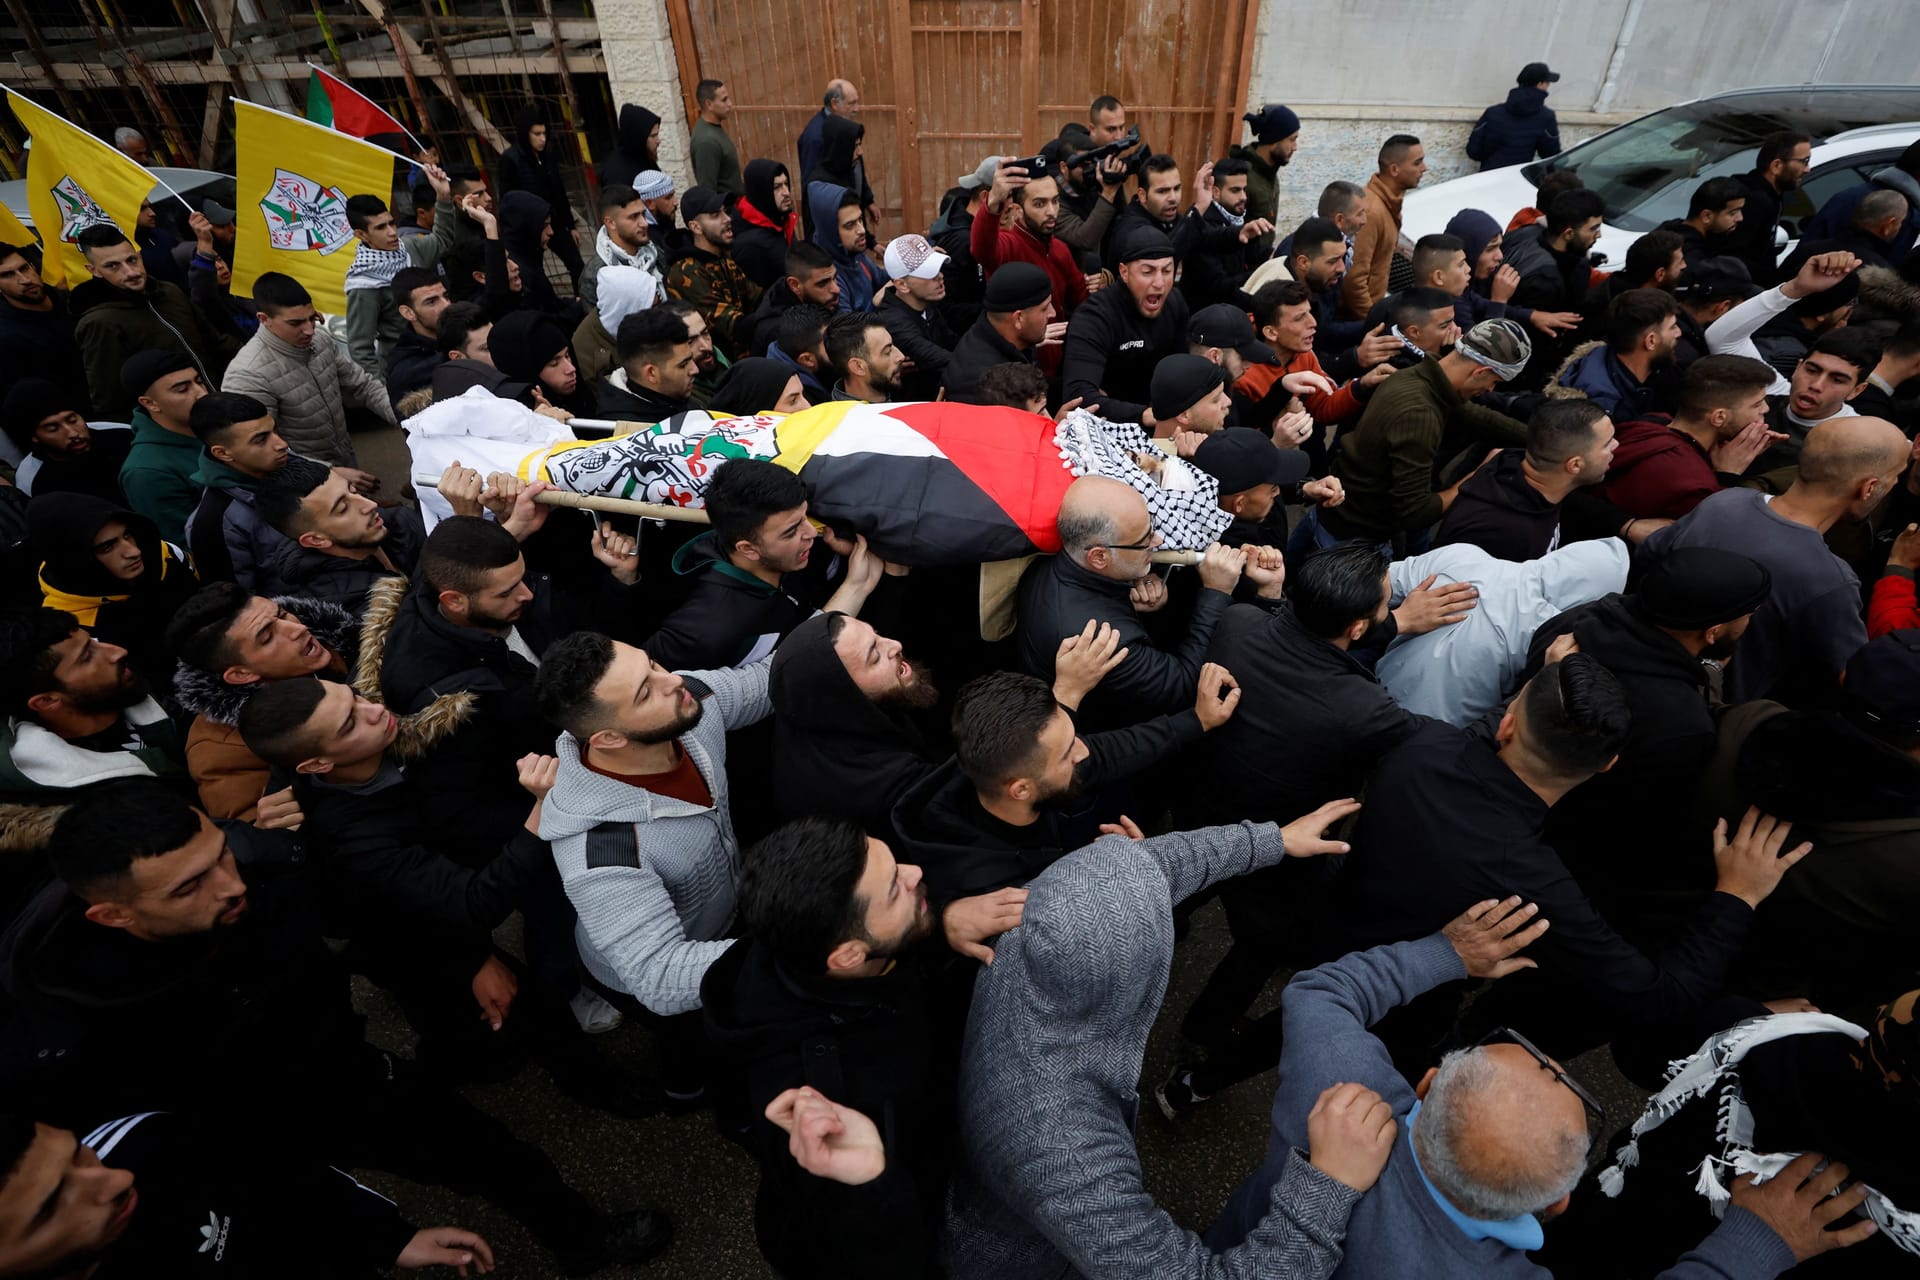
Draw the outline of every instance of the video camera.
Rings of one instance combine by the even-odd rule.
[[[1090,165],[1096,166],[1109,157],[1122,157],[1126,176],[1137,178],[1143,174],[1151,148],[1141,140],[1138,128],[1134,126],[1121,138],[1086,151],[1071,154],[1062,160],[1063,167],[1069,170],[1077,170]]]

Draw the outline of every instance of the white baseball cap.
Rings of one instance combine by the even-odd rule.
[[[897,280],[907,277],[930,279],[940,274],[948,259],[948,255],[932,246],[924,236],[917,234],[906,234],[894,238],[889,244],[884,255],[884,263],[891,279]]]

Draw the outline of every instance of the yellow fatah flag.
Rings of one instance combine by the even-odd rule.
[[[37,243],[36,237],[19,220],[12,210],[0,203],[0,242],[29,249]]]
[[[256,279],[265,272],[282,272],[306,286],[318,311],[342,315],[346,307],[345,279],[361,244],[348,224],[346,201],[351,195],[370,194],[389,199],[395,154],[339,132],[242,100],[236,100],[237,230],[232,286],[235,296],[251,296]]]
[[[111,146],[11,90],[6,95],[14,114],[32,138],[27,170],[28,207],[43,242],[42,277],[50,285],[71,288],[92,278],[75,240],[84,228],[105,222],[117,226],[131,238],[137,226],[140,205],[155,187],[155,180],[147,170]]]

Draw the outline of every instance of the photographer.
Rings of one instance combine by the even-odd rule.
[[[1099,254],[1121,205],[1121,197],[1132,167],[1145,158],[1145,148],[1139,147],[1128,153],[1126,140],[1106,146],[1096,146],[1085,125],[1068,124],[1046,149],[1060,174],[1060,202],[1055,236],[1078,254]]]

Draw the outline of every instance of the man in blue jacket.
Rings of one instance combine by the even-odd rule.
[[[1233,1247],[1259,1222],[1325,1088],[1343,1081],[1376,1088],[1399,1122],[1385,1170],[1351,1215],[1335,1280],[1418,1274],[1430,1280],[1545,1279],[1550,1274],[1525,1256],[1544,1242],[1542,1222],[1562,1212],[1585,1169],[1590,1111],[1605,1119],[1600,1106],[1560,1065],[1504,1027],[1479,1045],[1451,1053],[1410,1088],[1369,1026],[1434,987],[1464,978],[1498,978],[1533,965],[1514,954],[1545,933],[1548,923],[1515,898],[1481,901],[1427,938],[1358,952],[1298,976],[1284,994],[1286,1032],[1267,1163],[1240,1187],[1204,1241],[1215,1251]],[[1737,1183],[1724,1218],[1712,1234],[1660,1275],[1660,1280],[1765,1280],[1820,1252],[1859,1242],[1872,1230],[1825,1231],[1825,1225],[1851,1212],[1865,1196],[1857,1191],[1826,1199],[1838,1182],[1781,1177],[1763,1185]],[[1767,856],[1784,826],[1761,832],[1748,823],[1739,838]]]
[[[1532,62],[1523,67],[1505,102],[1487,107],[1476,124],[1465,147],[1468,157],[1479,162],[1482,171],[1525,163],[1558,154],[1561,149],[1556,114],[1545,105],[1550,85],[1562,77],[1542,62]]]

